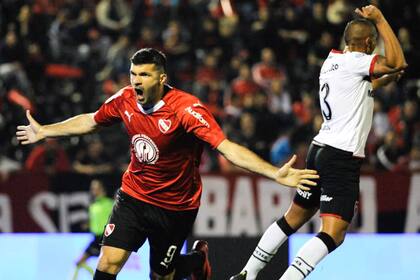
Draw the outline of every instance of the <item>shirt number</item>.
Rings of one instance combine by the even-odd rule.
[[[160,262],[161,265],[166,267],[167,268],[169,267],[170,263],[171,263],[175,253],[177,249],[177,246],[173,245],[171,245],[168,249],[167,251],[166,256],[163,261]]]
[[[332,113],[331,108],[328,102],[327,103],[327,98],[329,94],[329,87],[328,83],[324,83],[321,88],[320,95],[323,100],[323,102],[321,102],[321,107],[322,113],[325,119],[327,120],[331,120],[332,116]]]

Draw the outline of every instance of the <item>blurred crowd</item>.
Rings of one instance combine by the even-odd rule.
[[[129,84],[129,58],[138,48],[153,47],[167,53],[170,84],[198,96],[211,110],[229,138],[249,148],[275,165],[280,165],[294,153],[299,157],[298,167],[304,166],[305,153],[312,138],[317,132],[322,121],[318,103],[318,76],[321,64],[331,49],[343,49],[342,35],[346,22],[354,16],[354,8],[371,3],[379,6],[395,31],[403,47],[409,66],[403,79],[376,92],[373,127],[367,143],[367,156],[363,168],[368,171],[379,170],[420,170],[420,115],[419,110],[420,88],[420,25],[416,24],[420,14],[420,2],[404,0],[396,1],[386,0],[368,1],[324,0],[125,0],[1,0],[0,8],[0,173],[21,169],[50,172],[73,171],[94,175],[124,170],[129,160],[128,140],[121,126],[102,130],[97,134],[67,139],[51,139],[37,145],[20,146],[14,137],[16,125],[26,123],[25,110],[30,110],[36,119],[43,124],[59,121],[79,113],[94,112],[104,100],[120,88]],[[223,160],[213,150],[205,149],[201,168],[205,171],[233,171],[233,167]],[[379,44],[378,53],[384,51]]]

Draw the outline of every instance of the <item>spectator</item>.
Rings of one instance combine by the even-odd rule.
[[[147,25],[142,27],[140,31],[140,35],[137,41],[136,46],[137,49],[148,47],[152,47],[160,50],[163,49],[162,43],[160,41],[158,37],[157,31],[151,26],[153,25]]]
[[[93,277],[94,272],[92,268],[86,263],[89,258],[93,256],[99,256],[100,252],[102,236],[105,227],[112,211],[113,204],[114,200],[107,196],[106,188],[104,184],[101,180],[97,179],[93,179],[90,184],[90,194],[92,197],[92,201],[90,205],[88,210],[89,216],[89,224],[88,228],[93,238],[83,253],[79,258],[76,263],[76,267],[74,275],[72,279],[77,280],[79,271],[82,268],[86,269]]]
[[[285,79],[285,74],[284,72],[277,63],[275,54],[273,50],[269,48],[264,48],[261,52],[261,61],[257,63],[252,66],[252,75],[255,82],[262,88],[267,90],[270,88],[271,82],[275,79]]]
[[[194,45],[197,49],[197,51],[200,50],[207,52],[214,48],[218,47],[220,38],[217,28],[217,24],[213,18],[206,17],[200,22],[194,37]]]
[[[414,137],[416,132],[420,127],[420,119],[419,106],[417,101],[411,100],[406,100],[403,105],[401,120],[403,124],[402,125],[402,135],[406,152],[409,152],[412,146]]]
[[[66,152],[57,140],[53,139],[48,139],[43,143],[35,147],[31,152],[25,162],[25,169],[32,172],[44,172],[48,174],[54,174],[58,172],[65,172],[70,171],[71,166],[70,161]]]
[[[28,93],[31,92],[31,85],[28,79],[24,68],[22,63],[25,56],[25,49],[23,44],[18,39],[16,32],[11,28],[7,33],[3,40],[0,40],[0,79],[9,84],[9,89],[16,87],[21,89]]]
[[[408,169],[412,172],[420,172],[420,146],[415,146],[411,149],[410,154],[410,156],[408,165]]]
[[[45,108],[37,113],[41,120],[58,120],[63,114],[71,115],[95,108],[116,88],[126,84],[127,61],[133,50],[144,46],[167,50],[170,63],[168,69],[173,83],[190,90],[198,86],[192,81],[196,75],[206,77],[209,72],[200,62],[210,55],[215,62],[217,75],[200,86],[200,94],[229,131],[236,125],[239,112],[253,109],[255,98],[251,96],[238,99],[231,92],[231,88],[247,89],[241,81],[232,81],[240,76],[239,67],[255,69],[262,62],[260,50],[269,49],[269,62],[254,82],[268,95],[269,110],[281,119],[276,127],[283,127],[284,123],[292,125],[303,121],[314,122],[301,103],[308,96],[316,96],[319,87],[317,77],[320,62],[333,46],[338,46],[341,39],[342,22],[349,17],[354,5],[360,5],[361,1],[336,0],[332,1],[229,1],[231,9],[222,6],[220,1],[171,1],[113,0],[82,1],[0,1],[0,111],[4,118],[4,139],[12,139],[14,123],[22,119],[21,107]],[[416,22],[418,15],[417,2],[403,4],[391,1],[380,1],[385,14],[397,14],[402,16],[389,18],[396,23],[397,34],[410,65],[400,83],[393,83],[378,91],[374,98],[382,103],[381,117],[374,117],[382,123],[386,114],[400,141],[410,142],[417,123],[406,118],[402,104],[408,99],[419,104],[418,91],[420,84],[417,80],[420,67],[420,38]],[[58,62],[68,64],[80,74],[71,77],[65,76],[50,76],[50,67]],[[27,156],[27,150],[6,141],[11,159],[21,161]],[[376,134],[374,126],[369,142],[370,154],[373,160],[379,142],[372,138]],[[300,104],[296,109],[284,116],[282,112],[289,111],[290,103]],[[408,158],[411,148],[409,143],[404,153]],[[77,145],[75,141],[69,143],[73,148]],[[378,53],[383,52],[383,47],[378,47]],[[282,131],[273,131],[277,136]],[[273,77],[262,77],[261,73]]]
[[[128,30],[129,25],[131,21],[131,15],[130,10],[125,0],[101,0],[96,7],[96,18],[99,25],[103,32],[109,36],[113,39],[115,39],[123,33]]]
[[[125,73],[126,69],[129,67],[126,62],[127,61],[127,57],[131,54],[132,50],[132,46],[130,44],[129,37],[126,35],[121,35],[112,45],[108,51],[106,57],[106,63],[103,69],[96,75],[96,78],[99,82],[117,75],[121,73]]]
[[[107,157],[104,150],[104,146],[99,139],[95,139],[86,144],[86,149],[83,149],[77,154],[75,162],[73,164],[73,168],[76,172],[92,176],[110,173],[113,169],[112,163],[111,159]]]
[[[239,67],[239,73],[237,77],[232,80],[231,84],[231,88],[232,94],[238,95],[238,96],[242,97],[245,95],[252,95],[256,93],[256,92],[260,90],[260,88],[257,83],[256,84],[252,78],[251,71],[251,70],[248,64],[244,63]]]
[[[209,93],[211,85],[223,78],[222,77],[222,74],[218,66],[218,58],[216,54],[212,52],[213,53],[208,53],[204,55],[202,63],[197,69],[195,76],[194,89],[195,93],[202,101],[207,102],[209,101]]]
[[[386,133],[383,144],[379,146],[379,147],[376,153],[376,160],[377,158],[376,167],[380,170],[384,170],[393,171],[397,168],[397,164],[399,163],[400,158],[403,154],[401,149],[398,145],[398,139],[396,133],[391,130]]]
[[[280,114],[286,116],[290,115],[292,112],[292,103],[290,94],[284,87],[284,80],[280,79],[274,79],[271,84],[270,88],[268,92],[268,97],[269,101],[268,106],[270,111],[275,114]]]

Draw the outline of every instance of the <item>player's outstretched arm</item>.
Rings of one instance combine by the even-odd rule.
[[[317,184],[311,180],[319,178],[315,170],[303,169],[305,170],[295,169],[291,167],[296,160],[296,156],[293,156],[291,160],[280,168],[274,166],[262,159],[253,152],[246,148],[230,141],[226,139],[216,149],[228,160],[237,166],[272,179],[281,184],[286,186],[298,188],[305,190],[309,189],[308,185],[313,187]]]
[[[94,131],[98,126],[94,119],[94,114],[90,113],[78,115],[68,119],[61,122],[56,123],[47,125],[42,125],[37,122],[31,115],[29,111],[26,111],[26,115],[29,122],[27,126],[21,125],[17,127],[17,131],[16,133],[17,139],[21,144],[25,145],[37,142],[48,137],[55,137],[76,135],[80,135],[89,133]]]

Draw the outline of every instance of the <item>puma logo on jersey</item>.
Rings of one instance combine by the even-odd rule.
[[[131,122],[131,118],[133,115],[133,113],[129,113],[126,109],[125,112],[124,112],[127,117],[129,122]]]

